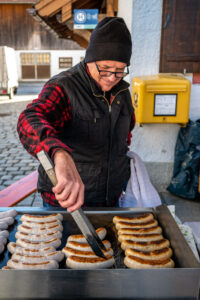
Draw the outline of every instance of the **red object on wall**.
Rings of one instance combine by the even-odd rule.
[[[193,73],[193,77],[192,82],[194,84],[200,84],[200,73]]]

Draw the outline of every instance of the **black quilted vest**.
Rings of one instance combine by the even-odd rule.
[[[110,92],[115,96],[111,106],[103,93],[98,87],[93,79],[87,74],[85,63],[82,62],[69,70],[63,72],[50,79],[49,83],[56,83],[64,88],[72,106],[72,120],[66,123],[63,131],[59,134],[58,138],[72,149],[72,155],[79,173],[85,186],[85,206],[113,206],[128,179],[130,175],[129,159],[126,155],[127,149],[127,138],[129,133],[130,127],[132,107],[130,93],[128,89],[129,84],[122,80]],[[51,191],[52,186],[41,166],[39,166],[39,172],[38,191]]]

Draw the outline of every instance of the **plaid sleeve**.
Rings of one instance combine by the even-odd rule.
[[[59,148],[63,149],[69,152],[71,152],[70,148],[61,142],[58,137],[58,133],[62,130],[67,121],[71,120],[72,117],[71,112],[71,105],[69,100],[66,94],[60,85],[46,84],[43,88],[37,99],[35,99],[32,103],[28,104],[26,108],[20,115],[18,121],[17,129],[19,136],[21,142],[27,151],[32,155],[36,157],[36,155],[39,151],[44,150],[52,157],[55,151]]]

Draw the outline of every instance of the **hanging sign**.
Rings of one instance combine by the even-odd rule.
[[[98,22],[98,9],[74,9],[74,29],[94,29],[96,26]]]

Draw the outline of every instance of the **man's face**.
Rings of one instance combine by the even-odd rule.
[[[107,61],[97,61],[95,65],[95,62],[87,63],[87,65],[89,69],[89,71],[92,77],[100,86],[103,92],[104,91],[108,91],[112,89],[122,78],[116,78],[115,74],[110,75],[109,77],[105,77],[100,75],[98,70],[103,71],[120,72],[124,72],[126,65],[126,64],[121,62],[115,61],[105,60]]]

